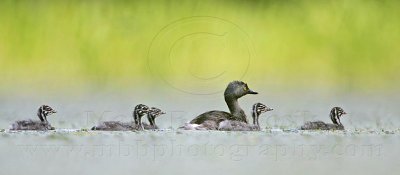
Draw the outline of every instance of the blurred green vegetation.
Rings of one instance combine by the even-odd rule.
[[[249,70],[244,79],[262,82],[263,85],[281,88],[311,87],[332,88],[343,90],[372,89],[391,89],[399,87],[400,73],[400,1],[344,0],[322,1],[206,1],[147,1],[25,1],[5,0],[0,2],[0,77],[2,90],[14,89],[67,88],[78,88],[92,83],[98,87],[107,86],[133,88],[141,81],[156,83],[161,80],[154,76],[148,68],[147,55],[152,40],[163,27],[179,19],[194,16],[213,16],[231,21],[246,32],[254,48],[254,54],[251,58]],[[198,52],[194,46],[184,48],[183,56],[200,58],[214,58],[217,53],[213,50]],[[206,75],[207,70],[213,71],[218,65],[212,66],[209,59],[205,59],[205,64],[196,63],[197,71]],[[242,59],[240,55],[232,54],[218,59],[226,60],[218,64],[228,64]],[[153,65],[151,69],[165,69],[166,64]],[[218,47],[219,43],[211,44],[209,48]],[[183,61],[181,67],[187,67],[189,63]],[[164,76],[178,76],[173,74]]]

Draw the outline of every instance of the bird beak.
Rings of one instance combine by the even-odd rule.
[[[343,115],[348,114],[345,112],[343,112]]]
[[[252,90],[250,88],[247,93],[248,94],[257,94],[259,93]]]
[[[166,114],[166,112],[161,112],[161,115]]]
[[[268,109],[267,110],[267,111],[271,111],[275,109],[270,108]]]

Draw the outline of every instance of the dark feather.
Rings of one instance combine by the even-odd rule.
[[[221,111],[215,111],[217,110],[213,111],[206,112],[198,116],[189,122],[192,124],[201,124],[205,122],[206,121],[214,121],[212,122],[218,123],[225,120],[239,120],[241,119],[236,119],[233,115],[227,112]]]
[[[261,129],[258,126],[254,125],[239,121],[229,120],[225,120],[227,121],[220,122],[218,130],[225,131],[258,131]]]
[[[332,124],[328,124],[321,121],[316,121],[314,122],[306,122],[302,127],[301,125],[301,130],[344,130],[344,129],[343,125]]]
[[[96,126],[92,127],[91,130],[109,131],[126,131],[135,130],[137,129],[136,125],[132,122],[128,122],[112,121],[103,121],[105,122],[101,122]]]
[[[50,130],[54,130],[55,128],[53,127],[48,123],[40,121],[27,120],[23,120],[21,121],[17,121],[11,125],[10,131],[11,130],[36,130],[43,131]]]

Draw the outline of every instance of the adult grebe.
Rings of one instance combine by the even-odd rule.
[[[224,93],[225,101],[228,106],[230,113],[222,111],[215,111],[217,110],[207,112],[200,115],[195,118],[188,123],[181,127],[182,129],[191,130],[217,130],[220,122],[227,120],[234,120],[241,121],[247,123],[246,116],[244,112],[239,105],[238,99],[248,94],[258,94],[257,92],[253,91],[249,88],[247,84],[241,81],[234,81],[229,83]]]

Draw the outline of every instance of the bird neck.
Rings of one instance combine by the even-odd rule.
[[[253,124],[255,126],[258,128],[260,128],[259,123],[259,114],[255,111],[258,110],[254,108],[252,112]]]
[[[338,116],[339,115],[334,112],[331,112],[330,115],[330,117],[333,123],[337,125],[342,125],[342,123],[340,121],[340,117]]]
[[[137,125],[135,126],[140,126],[141,124],[141,117],[138,112],[138,111],[135,110],[133,113],[134,123]]]
[[[155,117],[151,115],[148,115],[147,117],[149,122],[151,126],[155,126]]]
[[[40,108],[37,113],[37,115],[41,122],[45,122],[45,121],[43,112]]]
[[[231,114],[235,117],[239,118],[240,120],[247,121],[246,118],[246,116],[244,112],[241,108],[236,97],[233,97],[225,95],[225,101],[229,109]]]
[[[258,115],[254,112],[252,112],[253,124],[256,125],[258,124]]]
[[[45,122],[44,117],[43,117],[40,115],[38,115],[39,118],[41,122]]]

